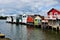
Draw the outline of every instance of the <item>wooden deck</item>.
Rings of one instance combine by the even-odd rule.
[[[8,22],[6,23],[16,24],[27,25],[34,26],[34,24],[25,23],[19,22],[20,23],[14,22]]]

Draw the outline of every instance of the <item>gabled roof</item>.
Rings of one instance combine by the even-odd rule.
[[[58,11],[56,12],[60,12],[60,11],[54,8],[53,8],[49,11],[48,12],[48,13],[52,11],[53,10]]]
[[[34,19],[36,16],[39,16],[43,21],[44,17],[45,16],[38,15],[34,15]]]
[[[28,15],[28,17],[32,17],[34,20],[34,15]]]
[[[36,15],[35,19],[43,19],[41,17],[37,16]]]

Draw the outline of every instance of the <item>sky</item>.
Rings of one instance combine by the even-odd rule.
[[[39,14],[43,16],[47,16],[47,12],[53,8],[58,9],[56,10],[60,10],[60,0],[0,0],[0,15],[9,15],[22,14],[24,13],[29,14]]]

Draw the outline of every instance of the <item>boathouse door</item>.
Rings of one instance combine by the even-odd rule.
[[[19,22],[22,22],[22,15],[20,15],[19,20]]]

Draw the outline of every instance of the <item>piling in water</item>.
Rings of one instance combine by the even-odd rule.
[[[51,27],[50,25],[48,29],[52,30],[52,25]]]
[[[34,27],[39,28],[41,28],[41,25],[34,25]]]
[[[57,27],[57,30],[59,30],[59,27]]]

